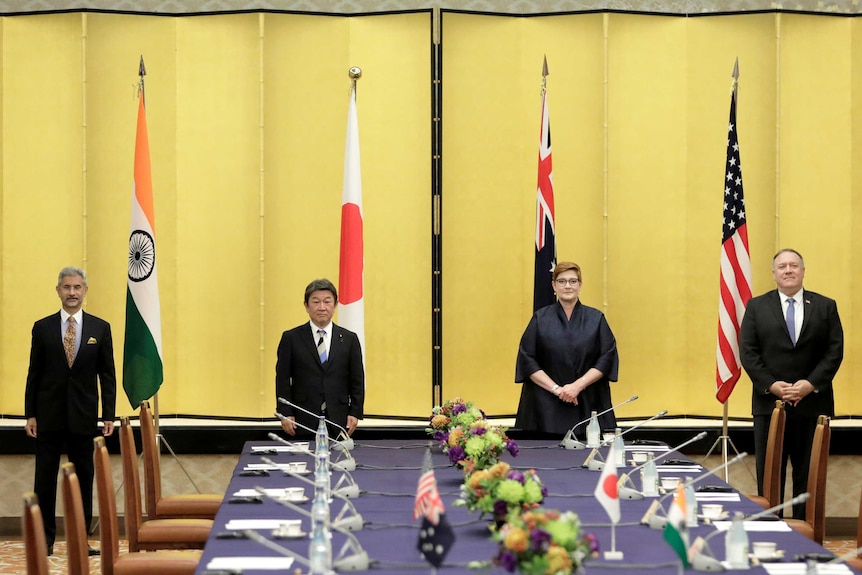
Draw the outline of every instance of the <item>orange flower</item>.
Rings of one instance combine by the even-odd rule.
[[[505,546],[509,549],[515,552],[524,552],[528,549],[529,543],[528,533],[519,527],[511,528],[506,535],[504,541]]]
[[[567,550],[559,545],[551,544],[547,552],[549,566],[545,573],[549,575],[556,573],[569,573],[572,569],[572,560]]]
[[[462,429],[456,428],[451,431],[448,438],[448,444],[453,447],[459,445],[461,437],[463,437],[464,433]]]
[[[490,473],[486,470],[478,470],[468,477],[468,486],[472,489],[477,491],[480,489],[480,485],[481,481],[488,479]]]
[[[496,478],[502,478],[507,477],[510,470],[510,465],[505,462],[498,462],[491,467],[488,471],[491,477]]]
[[[445,428],[450,422],[450,418],[443,414],[435,415],[431,421],[432,428],[437,429]]]

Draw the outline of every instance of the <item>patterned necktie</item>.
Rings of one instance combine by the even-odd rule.
[[[787,301],[788,306],[786,314],[786,322],[790,337],[793,344],[795,347],[796,341],[795,314],[795,302],[793,298],[787,298],[786,303]]]
[[[63,339],[63,344],[68,364],[71,368],[75,358],[75,352],[76,330],[74,317],[70,316],[68,320],[68,326]]]
[[[320,329],[316,331],[319,335],[319,339],[317,343],[317,350],[320,358],[321,364],[326,363],[328,355],[326,349],[324,337],[326,332],[324,330]]]

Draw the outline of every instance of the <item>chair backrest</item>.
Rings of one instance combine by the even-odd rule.
[[[138,538],[138,531],[143,521],[142,512],[142,504],[139,473],[136,449],[132,427],[128,416],[122,416],[120,420],[120,443],[125,495],[125,530],[130,552],[136,552],[140,550]]]
[[[27,575],[49,575],[49,570],[47,558],[47,547],[42,516],[36,493],[30,492],[24,495],[24,508],[22,518],[22,530],[25,547],[26,569]]]
[[[768,501],[768,507],[772,508],[780,504],[781,488],[781,470],[786,415],[783,401],[775,401],[775,406],[772,413],[768,433],[763,482],[763,495]]]
[[[113,575],[113,565],[119,555],[119,531],[113,479],[109,454],[103,436],[94,437],[94,459],[99,508],[99,528],[100,534],[102,575]]]
[[[822,545],[825,537],[825,527],[826,487],[828,460],[831,438],[830,420],[828,416],[819,415],[813,440],[809,465],[809,473],[807,489],[811,496],[806,504],[806,522],[811,524],[814,534],[814,541]]]
[[[67,548],[67,567],[68,575],[89,575],[89,561],[87,537],[80,484],[73,463],[69,462],[62,465],[62,486],[64,517]]]
[[[139,415],[144,465],[144,477],[147,517],[151,520],[157,518],[156,509],[157,503],[161,498],[161,491],[160,452],[152,414],[148,401],[142,401]]]

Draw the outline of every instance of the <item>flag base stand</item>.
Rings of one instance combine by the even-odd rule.
[[[734,444],[728,433],[728,406],[726,401],[723,406],[722,435],[717,438],[700,463],[706,462],[706,460],[720,444],[721,448],[722,464],[725,465],[724,474],[724,481],[729,484],[728,453],[728,447],[732,448],[733,452],[737,456],[741,454]]]
[[[160,460],[161,454],[161,445],[165,446],[173,459],[188,479],[198,494],[202,493],[200,489],[180,459],[174,451],[165,437],[160,432],[160,426],[159,413],[160,415],[158,392],[152,396],[153,404],[153,410],[154,424],[156,435],[156,454]],[[156,481],[160,480],[158,477]]]
[[[616,550],[616,523],[612,518],[611,529],[611,550],[603,552],[603,556],[605,560],[623,560],[623,552]]]
[[[615,551],[606,551],[602,554],[605,560],[623,560],[624,556],[623,552],[617,550]]]

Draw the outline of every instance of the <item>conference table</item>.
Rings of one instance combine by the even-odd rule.
[[[241,496],[261,487],[273,493],[288,487],[303,487],[306,496],[313,496],[313,486],[264,462],[263,457],[280,466],[304,461],[311,472],[314,457],[280,443],[258,441],[245,443],[200,562],[196,575],[240,573],[253,574],[308,572],[307,567],[295,559],[289,567],[284,553],[270,548],[273,543],[304,558],[308,553],[308,537],[275,537],[273,526],[283,521],[300,520],[302,533],[310,529],[309,517],[266,496],[253,503]],[[432,567],[416,550],[421,519],[413,520],[413,509],[416,490],[429,441],[403,440],[357,441],[351,452],[357,468],[348,474],[333,470],[331,484],[345,486],[353,479],[361,494],[350,500],[365,526],[353,534],[355,541],[335,530],[332,535],[333,556],[350,556],[358,543],[370,559],[369,572],[401,573],[432,572]],[[611,549],[611,525],[607,514],[593,495],[600,473],[582,466],[591,450],[567,450],[550,441],[519,441],[520,452],[516,458],[505,454],[502,459],[518,470],[535,469],[548,491],[543,508],[576,511],[585,531],[596,534],[602,552]],[[654,500],[666,511],[671,502],[671,495],[654,498],[620,501],[621,517],[616,527],[616,550],[623,552],[622,560],[607,560],[601,555],[585,562],[586,573],[627,573],[681,574],[683,565],[663,537],[663,532],[640,523]],[[435,444],[430,450],[437,484],[456,539],[439,573],[468,573],[470,561],[490,561],[499,545],[490,538],[491,518],[455,505],[464,474],[449,463],[448,456]],[[797,554],[827,552],[820,546],[790,529],[781,521],[751,522],[748,527],[767,530],[748,531],[749,541],[774,541],[784,554],[782,561],[753,564],[749,572],[776,575],[806,574],[804,564],[792,561]],[[676,452],[659,459],[659,476],[697,477],[708,471]],[[763,509],[735,491],[698,493],[699,503],[718,498],[726,510],[754,514]],[[724,533],[716,533],[716,524],[701,521],[689,530],[690,541],[707,536],[709,548],[719,561],[725,558]],[[669,450],[665,445],[626,444],[626,466],[617,471],[621,474],[632,469],[631,452],[653,449],[657,455]],[[266,539],[269,546],[250,538],[224,538],[229,533],[242,533],[247,526]],[[718,473],[698,481],[695,485],[729,489]],[[819,568],[821,574],[853,573],[845,564]],[[347,504],[335,497],[330,505],[333,518]],[[478,572],[505,573],[502,567],[490,566]],[[311,501],[292,504],[310,513]],[[640,472],[633,473],[633,486],[641,488]],[[605,446],[595,457],[598,461],[608,454]],[[343,457],[334,449],[333,462]],[[674,458],[676,465],[661,465]]]

